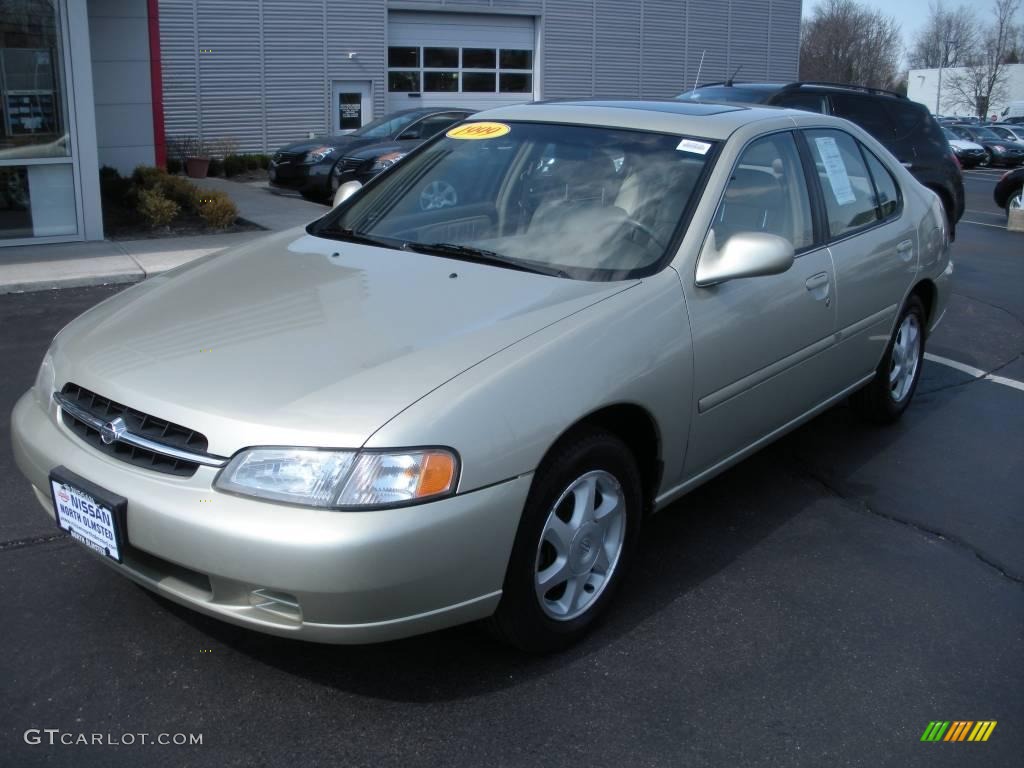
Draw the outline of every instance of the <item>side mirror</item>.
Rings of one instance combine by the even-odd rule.
[[[794,249],[791,241],[776,235],[759,232],[740,232],[729,237],[721,249],[717,248],[713,229],[701,253],[696,272],[696,286],[705,287],[736,279],[779,274],[788,270],[794,262]]]
[[[362,188],[362,184],[358,181],[353,180],[340,185],[334,195],[332,207],[336,207],[356,193]]]

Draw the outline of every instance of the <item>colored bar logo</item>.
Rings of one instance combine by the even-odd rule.
[[[957,742],[968,741],[975,742],[988,741],[998,721],[931,721],[926,728],[920,739],[923,742],[936,742],[940,741]]]

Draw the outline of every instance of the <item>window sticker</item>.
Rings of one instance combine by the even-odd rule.
[[[815,142],[829,180],[834,197],[839,205],[844,205],[855,202],[856,198],[852,188],[848,174],[835,140],[833,137],[816,137]]]
[[[710,143],[703,142],[690,139],[682,139],[675,149],[680,151],[684,151],[698,154],[705,155],[711,147]]]
[[[476,122],[459,126],[447,131],[446,136],[453,139],[476,140],[496,138],[508,134],[512,128],[509,125],[496,122]]]

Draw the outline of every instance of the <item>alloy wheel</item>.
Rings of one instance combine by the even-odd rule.
[[[605,470],[587,472],[571,483],[553,505],[543,529],[537,551],[534,575],[534,587],[540,607],[549,618],[560,621],[569,621],[581,615],[596,602],[611,579],[623,549],[626,524],[626,499],[619,481]]]
[[[890,371],[889,376],[890,394],[894,401],[899,403],[906,397],[912,387],[920,364],[922,344],[921,330],[918,318],[912,313],[907,313],[897,331],[890,358]]]

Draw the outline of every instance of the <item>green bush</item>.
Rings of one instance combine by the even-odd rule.
[[[268,169],[269,167],[271,157],[267,154],[258,154],[259,160],[259,167],[264,170]]]
[[[178,176],[167,176],[160,182],[159,189],[163,195],[174,202],[183,210],[197,210],[196,198],[199,193],[198,188],[184,177]]]
[[[222,176],[224,172],[224,165],[223,161],[217,158],[211,158],[209,161],[208,172],[207,176],[216,177]]]
[[[138,192],[138,212],[150,227],[154,228],[165,227],[178,215],[180,208],[178,204],[164,196],[160,186],[149,189],[142,188]]]
[[[183,167],[182,161],[176,158],[167,158],[166,167],[168,174],[176,175],[182,171]]]
[[[227,177],[232,177],[245,172],[246,168],[246,161],[245,156],[236,154],[229,154],[224,157],[223,165],[224,175]]]
[[[162,168],[151,166],[140,165],[135,168],[131,177],[131,181],[138,187],[142,189],[151,189],[160,184],[167,178],[167,172]]]
[[[260,170],[260,156],[257,154],[249,154],[245,156],[246,162],[246,166],[247,170]]]
[[[100,191],[104,206],[111,205],[124,205],[132,188],[132,180],[122,177],[116,169],[105,165],[100,170]]]
[[[229,227],[234,223],[238,216],[237,208],[232,200],[225,193],[218,191],[201,190],[197,197],[197,212],[207,225],[216,229],[224,229]]]

